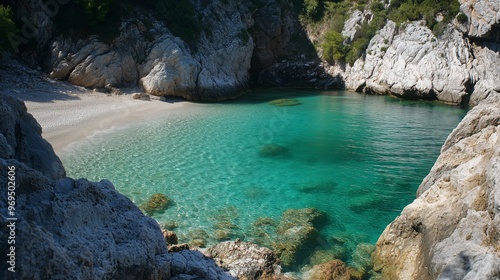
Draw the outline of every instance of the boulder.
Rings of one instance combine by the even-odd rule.
[[[332,260],[332,261],[314,266],[310,271],[306,273],[305,279],[312,280],[350,280],[351,278],[350,272],[345,263],[340,260]]]
[[[279,275],[281,270],[278,264],[278,257],[269,249],[255,245],[250,243],[242,242],[238,240],[223,242],[207,249],[205,253],[208,257],[213,258],[219,266],[227,270],[229,274],[240,279],[263,279],[266,277],[270,278],[274,275]]]

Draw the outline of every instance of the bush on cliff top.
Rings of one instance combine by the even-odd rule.
[[[7,6],[0,5],[0,52],[12,50],[12,46],[9,40],[9,34],[18,32],[18,30],[13,20],[13,14],[11,8]],[[1,57],[1,52],[0,55]]]

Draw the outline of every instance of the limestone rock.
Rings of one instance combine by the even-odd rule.
[[[500,22],[500,0],[483,0],[479,1],[469,0],[459,0],[461,5],[460,10],[468,16],[468,35],[472,37],[492,39],[500,43],[500,34],[498,33]]]
[[[342,31],[342,36],[347,37],[348,41],[350,42],[357,38],[358,36],[360,24],[362,23],[364,19],[363,12],[359,11],[360,10],[356,10],[351,14],[350,18],[345,21],[343,30]]]
[[[139,83],[147,93],[162,96],[177,96],[189,99],[197,99],[190,96],[196,93],[196,80],[197,76],[200,71],[200,64],[192,56],[185,44],[178,38],[169,35],[165,35],[159,39],[149,53],[145,63],[141,67],[140,75],[142,76]]]
[[[500,252],[498,231],[500,232],[499,198],[500,174],[500,130],[499,117],[500,100],[497,93],[489,97],[471,110],[454,132],[450,135],[436,163],[419,188],[417,199],[403,210],[400,216],[387,227],[377,242],[377,247],[374,254],[375,270],[382,271],[386,279],[493,279],[500,274]]]
[[[0,95],[0,129],[0,144],[3,144],[0,150],[5,159],[15,159],[48,176],[55,179],[65,177],[65,171],[60,160],[55,154],[50,144],[41,137],[42,128],[31,115],[27,113],[27,109],[23,103],[12,97]]]
[[[221,268],[217,266],[214,260],[207,257],[198,251],[187,250],[183,250],[175,253],[170,253],[169,256],[171,259],[170,265],[171,277],[170,279],[175,280],[202,279],[211,280],[233,280],[237,279]]]
[[[204,9],[198,12],[202,15],[202,25],[211,31],[207,35],[206,31],[200,38],[197,44],[197,51],[193,57],[198,61],[201,66],[201,70],[196,77],[197,93],[197,100],[204,101],[218,101],[235,97],[241,94],[240,90],[247,86],[250,78],[250,73],[249,73],[254,45],[253,39],[247,31],[249,27],[253,25],[253,20],[249,11],[246,5],[242,5],[236,1],[211,1]]]
[[[490,42],[488,43],[483,43],[480,45],[474,45],[473,50],[475,58],[472,63],[472,68],[471,75],[475,81],[474,87],[469,104],[473,105],[477,105],[480,101],[485,99],[490,95],[500,92],[500,69],[498,66],[500,63],[500,44]]]
[[[208,257],[214,258],[218,265],[227,270],[229,274],[240,279],[259,279],[264,276],[269,277],[279,274],[281,269],[278,263],[278,259],[274,253],[269,249],[237,240],[238,241],[229,241],[220,243],[206,250],[205,253]]]
[[[380,94],[389,94],[414,99],[434,99],[453,104],[467,103],[472,81],[469,73],[473,57],[469,45],[460,32],[449,27],[441,37],[436,38],[428,28],[417,22],[407,24],[401,33],[397,33],[393,22],[389,21],[386,25],[371,41],[366,53],[366,58],[357,60],[351,69],[346,81],[347,88],[354,90],[362,89]]]

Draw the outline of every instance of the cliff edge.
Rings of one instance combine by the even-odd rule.
[[[492,95],[470,111],[448,138],[435,165],[418,189],[418,198],[404,209],[401,213],[385,230],[377,242],[377,247],[373,257],[376,271],[381,271],[384,279],[497,279],[500,275],[500,121],[500,95]]]

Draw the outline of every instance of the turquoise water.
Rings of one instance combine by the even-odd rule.
[[[256,92],[244,99],[228,103],[199,105],[196,110],[173,112],[161,119],[96,136],[76,147],[71,156],[61,155],[69,176],[94,180],[108,179],[112,181],[118,190],[140,206],[154,193],[164,193],[174,202],[164,213],[152,215],[159,222],[174,223],[181,242],[189,240],[189,232],[195,229],[203,229],[208,233],[207,246],[217,241],[212,235],[222,215],[231,222],[231,239],[238,237],[243,240],[256,241],[252,233],[252,224],[258,217],[270,217],[278,221],[285,209],[311,207],[327,213],[330,221],[320,232],[327,250],[331,236],[350,236],[351,247],[361,242],[375,243],[381,232],[415,196],[417,188],[432,166],[446,137],[466,113],[463,109],[429,102],[412,102],[377,96],[338,92]],[[272,106],[266,102],[284,96],[296,98],[302,105],[287,107]],[[263,156],[259,151],[265,144],[275,144],[283,147],[283,153],[275,156]]]

